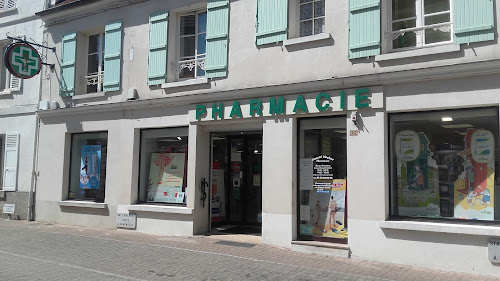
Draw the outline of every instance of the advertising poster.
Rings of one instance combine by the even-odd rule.
[[[313,190],[323,190],[327,191],[330,190],[333,179],[333,163],[334,159],[330,157],[325,155],[321,155],[312,159],[313,161]]]
[[[218,222],[224,220],[225,200],[224,196],[225,192],[224,181],[224,169],[212,169],[212,173],[211,194],[212,195],[211,202],[211,222]]]
[[[397,158],[397,174],[398,196],[398,210],[400,216],[427,216],[429,217],[440,216],[439,179],[438,166],[436,162],[431,156],[431,152],[429,148],[429,140],[423,132],[417,133],[413,131],[401,131],[396,135],[395,144],[395,150]]]
[[[100,172],[101,156],[101,145],[82,145],[81,158],[80,183],[80,189],[99,189]]]
[[[463,219],[494,220],[494,180],[495,176],[494,161],[495,143],[493,134],[489,131],[484,130],[468,129],[465,138],[465,149],[459,153],[464,159],[464,169],[454,184],[454,200],[455,204],[454,213],[454,217]]]
[[[148,202],[182,203],[184,199],[184,194],[182,190],[185,166],[185,153],[152,153],[151,159],[149,179],[150,185],[148,189],[148,195],[147,193]]]
[[[336,179],[331,181],[330,188],[328,189],[318,189],[314,192],[311,193],[310,204],[311,213],[310,211],[312,230],[312,235],[321,237],[342,238],[344,239],[348,237],[347,229],[345,226],[345,209],[346,187],[346,179]]]

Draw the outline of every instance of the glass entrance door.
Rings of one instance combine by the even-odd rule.
[[[212,159],[211,214],[212,227],[226,224],[260,226],[261,222],[262,196],[262,134],[259,132],[238,132],[237,134],[225,133],[212,134]]]

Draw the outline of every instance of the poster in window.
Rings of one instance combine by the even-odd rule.
[[[224,173],[224,169],[212,169],[212,174],[211,181],[212,179],[211,191],[212,199],[211,205],[212,209],[211,214],[211,221],[213,222],[224,221],[225,200]]]
[[[403,131],[397,134],[395,140],[395,146],[397,162],[398,210],[400,216],[422,216],[431,217],[440,216],[439,181],[438,165],[432,156],[429,146],[430,142],[423,132]]]
[[[81,158],[80,181],[80,189],[99,189],[100,172],[101,160],[101,145],[83,145],[81,151]]]
[[[335,179],[331,181],[329,190],[325,188],[317,189],[311,193],[309,202],[312,230],[312,235],[322,237],[340,238],[344,239],[348,237],[348,232],[345,226],[345,209],[346,187],[346,179]]]
[[[185,153],[152,153],[150,167],[149,182],[147,198],[147,202],[150,202],[183,203],[179,200],[184,198],[184,193],[182,192],[185,164]]]
[[[454,200],[455,204],[454,213],[454,217],[458,218],[480,220],[494,220],[494,180],[495,176],[494,161],[495,143],[493,134],[489,131],[484,130],[468,129],[465,136],[465,149],[458,154],[464,158],[464,169],[454,184]]]

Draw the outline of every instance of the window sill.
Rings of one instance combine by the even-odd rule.
[[[1,10],[0,13],[0,17],[14,12],[17,12],[17,7],[16,7],[14,8],[13,8],[5,10]]]
[[[438,46],[418,49],[398,52],[391,53],[387,54],[377,55],[375,57],[375,61],[384,61],[398,59],[413,57],[423,56],[430,55],[446,53],[456,52],[460,51],[460,45],[451,44],[451,45]]]
[[[436,223],[427,222],[407,221],[380,221],[379,226],[383,229],[407,230],[412,231],[432,232],[441,233],[464,234],[469,235],[496,236],[500,236],[500,227],[491,226],[475,225],[460,225],[456,224]]]
[[[319,34],[308,36],[291,39],[290,39],[283,41],[283,46],[290,46],[307,43],[312,42],[320,41],[330,39],[332,34],[328,33],[322,33],[320,34]]]
[[[123,206],[130,211],[143,212],[169,213],[176,214],[181,214],[192,215],[193,213],[193,209],[191,208],[183,207],[169,206],[147,205],[125,205],[127,206]]]
[[[107,204],[105,203],[99,203],[87,201],[76,201],[69,200],[65,201],[61,201],[57,202],[59,206],[64,207],[71,207],[86,208],[105,209],[107,208]]]
[[[343,250],[349,250],[349,246],[346,244],[333,243],[316,241],[291,241],[291,244],[294,245],[311,246],[325,248],[329,248]]]
[[[88,99],[92,98],[103,97],[105,96],[105,92],[102,91],[102,92],[91,93],[85,94],[76,95],[71,98],[74,100]]]
[[[161,88],[164,89],[179,87],[190,86],[195,85],[206,84],[208,83],[208,79],[206,78],[201,78],[197,79],[192,79],[175,82],[165,83],[161,85]]]

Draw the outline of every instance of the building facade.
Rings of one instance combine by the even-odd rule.
[[[263,242],[296,250],[459,271],[500,275],[487,244],[500,236],[500,211],[495,207],[498,184],[500,84],[498,80],[498,6],[491,0],[390,1],[368,0],[334,1],[293,0],[111,1],[62,1],[37,14],[43,19],[47,43],[56,47],[56,54],[47,53],[47,60],[57,65],[42,83],[42,99],[62,108],[40,111],[39,175],[36,199],[37,220],[49,222],[108,228],[122,227],[123,218],[133,219],[133,231],[161,235],[200,235],[231,224],[260,228]]]
[[[10,216],[15,219],[32,219],[34,215],[33,201],[36,183],[35,163],[36,159],[36,140],[38,121],[36,113],[38,105],[42,75],[36,76],[30,79],[21,79],[11,74],[5,67],[3,54],[8,45],[16,41],[8,38],[16,38],[39,44],[43,44],[43,29],[41,19],[34,14],[45,7],[45,1],[39,0],[35,1],[25,0],[1,0],[0,5],[0,44],[2,48],[2,63],[0,75],[0,164],[2,171],[0,175],[0,206],[7,204],[14,204],[14,213]],[[7,214],[2,213],[1,217],[7,218]],[[37,48],[41,52],[42,48]]]

